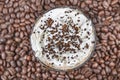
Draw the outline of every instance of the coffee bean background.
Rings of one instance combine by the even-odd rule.
[[[120,80],[120,0],[0,0],[0,80]],[[68,72],[49,70],[46,68],[35,58],[34,53],[31,48],[30,41],[30,35],[33,27],[37,19],[43,12],[53,8],[57,7],[60,6],[74,6],[80,9],[89,16],[91,20],[92,20],[96,30],[97,42],[94,54],[93,56],[86,64],[79,68]]]

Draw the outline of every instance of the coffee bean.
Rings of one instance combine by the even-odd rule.
[[[27,68],[26,67],[22,67],[22,72],[21,72],[24,76],[27,72]]]
[[[27,66],[27,64],[28,64],[26,60],[22,60],[22,64],[25,66]]]
[[[85,0],[86,4],[91,4],[92,2],[92,0],[86,0],[86,2]]]
[[[3,80],[7,80],[7,77],[4,75],[3,74],[0,78]]]
[[[0,64],[1,66],[3,62],[0,58]]]
[[[10,12],[8,13],[12,13],[14,10],[11,6],[8,11]]]
[[[17,42],[21,42],[21,39],[17,37],[15,37],[15,41]]]
[[[113,0],[111,3],[111,5],[113,5],[119,2],[117,1],[119,0]]]
[[[56,1],[57,0],[52,0],[50,1],[54,3]]]
[[[16,72],[14,68],[12,67],[10,68],[8,68],[8,70],[11,75],[15,75]]]
[[[0,5],[0,13],[3,9],[3,5]]]
[[[111,69],[110,68],[106,66],[106,68],[105,66],[106,73],[110,73],[111,71]]]
[[[15,61],[11,61],[10,64],[12,67],[16,67],[16,62]]]
[[[104,16],[104,11],[101,11],[97,14],[100,16]]]
[[[98,63],[94,63],[92,66],[93,68],[97,68],[98,67]]]
[[[103,6],[104,8],[108,8],[109,7],[109,3],[107,1],[103,1]]]
[[[58,77],[64,79],[66,77],[63,75],[58,75]]]
[[[48,75],[43,73],[42,75],[43,79],[47,79],[48,77]]]
[[[116,69],[113,69],[112,72],[113,75],[116,75],[117,73]]]
[[[5,50],[5,46],[4,45],[0,45],[0,51],[4,51]]]
[[[85,4],[86,5],[83,1],[81,4],[81,8],[85,8]]]
[[[1,54],[1,58],[4,59],[6,59],[6,55],[5,52],[2,52]]]
[[[91,73],[93,72],[89,71],[85,73],[85,77],[87,78],[91,76],[93,74]]]
[[[51,80],[81,80],[103,80],[101,79],[108,80],[115,80],[119,79],[120,68],[119,70],[120,63],[119,65],[120,59],[119,61],[120,54],[119,47],[120,49],[119,42],[120,38],[119,31],[120,31],[119,24],[119,18],[120,20],[119,13],[119,0],[109,0],[105,1],[97,0],[99,1],[85,0],[80,1],[76,0],[67,0],[69,1],[63,0],[35,0],[27,1],[21,0],[16,2],[15,0],[1,0],[0,3],[0,54],[0,79],[5,80],[15,80],[19,79],[24,80],[24,79],[29,80],[44,80],[42,79]],[[94,55],[89,62],[84,65],[76,70],[72,70],[68,72],[68,74],[65,72],[59,71],[61,72],[55,71],[48,71],[44,68],[42,66],[40,62],[38,62],[31,47],[30,46],[29,36],[31,35],[32,27],[33,27],[38,16],[41,16],[42,12],[46,11],[61,5],[67,6],[73,5],[77,7],[82,8],[86,15],[90,17],[95,26],[97,38],[97,45],[95,49],[95,53]]]
[[[21,68],[19,67],[15,67],[15,69],[17,72],[21,72]]]
[[[97,80],[97,78],[96,77],[92,77],[91,80]]]
[[[78,80],[79,78],[80,80],[82,75],[78,75],[74,77],[76,78],[74,79],[77,79]]]
[[[3,14],[7,14],[8,12],[9,11],[5,8],[3,8],[3,12],[2,10]]]
[[[3,29],[7,28],[7,24],[1,24],[1,28]]]

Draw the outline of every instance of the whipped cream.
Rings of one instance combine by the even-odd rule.
[[[90,20],[80,11],[76,9],[66,8],[57,8],[52,10],[51,10],[44,14],[43,15],[36,23],[33,29],[33,31],[31,35],[31,42],[32,48],[35,52],[35,56],[43,63],[48,66],[55,69],[64,70],[72,69],[77,67],[86,61],[90,56],[94,48],[95,44],[95,34],[93,26],[91,20]]]

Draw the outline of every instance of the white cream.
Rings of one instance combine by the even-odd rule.
[[[65,8],[58,8],[51,10],[44,14],[43,15],[36,23],[34,27],[33,32],[31,35],[31,42],[32,48],[35,52],[35,56],[42,62],[46,65],[56,69],[62,70],[66,70],[75,68],[77,67],[86,61],[90,56],[94,48],[94,43],[91,42],[94,41],[95,41],[95,37],[94,28],[93,28],[91,20],[88,20],[87,17],[78,10],[77,9]],[[62,54],[56,53],[61,59],[64,56],[67,58],[62,61],[62,62],[57,60],[56,58],[51,59],[47,59],[46,55],[48,54],[50,57],[54,54],[51,54],[47,53],[43,55],[42,52],[42,48],[40,47],[43,47],[48,44],[48,41],[46,41],[48,37],[52,37],[52,34],[50,34],[47,32],[44,33],[44,31],[45,30],[40,29],[41,24],[42,25],[46,25],[47,24],[43,21],[49,20],[47,19],[50,18],[54,21],[52,25],[53,27],[57,27],[55,26],[58,22],[59,23],[63,25],[67,23],[64,21],[68,21],[68,24],[72,22],[69,22],[71,19],[75,25],[76,24],[77,27],[82,27],[80,28],[79,28],[79,32],[78,34],[82,39],[83,42],[80,45],[81,50],[79,50],[75,53],[65,52],[67,53]],[[88,46],[89,44],[89,48],[84,48],[87,42]],[[71,11],[69,10],[73,11],[70,13],[65,13],[65,11]],[[66,16],[67,15],[72,18],[68,19]],[[45,34],[44,40],[42,37],[43,33],[44,35]],[[91,32],[90,33],[90,35],[87,34],[87,31]],[[89,36],[89,39],[86,38],[86,36]],[[59,27],[56,28],[61,29],[60,25]],[[71,59],[71,58],[73,55],[74,59]],[[56,51],[58,51],[57,47],[55,50]],[[64,15],[64,18],[61,19],[61,17],[63,17]],[[77,21],[79,18],[80,22]],[[66,44],[68,41],[65,40]],[[51,65],[50,63],[55,63]],[[71,33],[68,35],[72,35]],[[86,29],[84,32],[85,27]],[[77,14],[78,12],[80,14]],[[63,32],[59,33],[62,34],[62,33]],[[76,13],[77,15],[75,16]],[[67,57],[69,56],[70,58]],[[42,38],[43,40],[42,42]],[[40,42],[41,41],[41,44]],[[82,49],[83,48],[85,49]],[[76,56],[77,55],[79,56]]]

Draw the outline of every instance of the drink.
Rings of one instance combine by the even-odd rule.
[[[91,20],[88,19],[82,12],[77,9],[67,8],[58,8],[51,10],[44,14],[43,15],[36,23],[34,27],[33,31],[31,35],[31,40],[32,48],[35,52],[35,56],[44,64],[49,67],[52,68],[60,70],[67,70],[75,68],[83,64],[91,55],[95,45],[95,34],[93,26]]]

